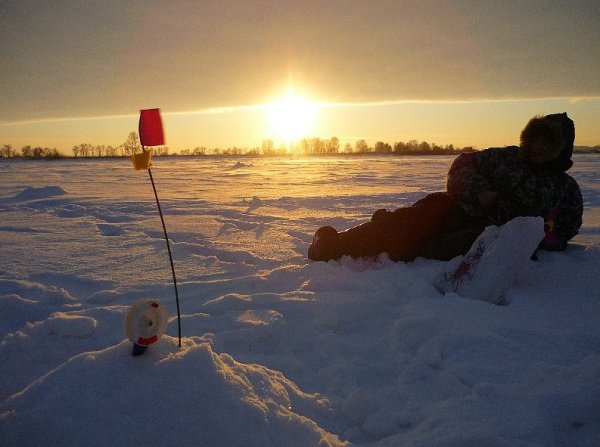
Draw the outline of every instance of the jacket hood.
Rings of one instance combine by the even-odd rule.
[[[574,123],[567,115],[567,113],[559,113],[547,115],[543,119],[553,122],[559,123],[564,143],[562,150],[556,158],[546,164],[545,167],[553,170],[566,171],[573,165],[572,159],[575,135],[575,128]]]

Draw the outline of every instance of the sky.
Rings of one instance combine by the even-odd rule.
[[[600,1],[509,1],[465,0],[449,1],[191,1],[56,1],[2,0],[0,7],[0,144],[47,146],[69,153],[72,146],[83,143],[119,145],[136,129],[140,108],[161,108],[167,144],[173,151],[197,147],[256,147],[266,138],[282,138],[269,119],[270,104],[292,93],[318,106],[305,137],[339,138],[342,143],[364,139],[371,143],[416,140],[481,148],[518,143],[520,131],[532,115],[567,112],[576,123],[578,145],[600,145]]]

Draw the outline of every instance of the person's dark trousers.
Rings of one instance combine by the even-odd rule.
[[[330,227],[324,227],[318,230],[313,243],[309,249],[308,258],[315,260],[337,259],[344,255],[348,255],[354,258],[373,257],[385,252],[393,261],[410,261],[419,256],[437,259],[449,259],[459,254],[464,254],[481,231],[468,229],[465,225],[470,223],[468,218],[451,195],[444,192],[436,192],[428,195],[410,207],[400,208],[392,212],[381,209],[375,212],[370,221],[345,231],[338,233]],[[457,237],[443,237],[445,234],[465,232]]]

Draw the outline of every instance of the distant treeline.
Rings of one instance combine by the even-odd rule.
[[[424,141],[411,140],[407,142],[396,142],[392,145],[388,143],[381,141],[376,142],[372,147],[363,139],[356,141],[353,145],[347,142],[342,148],[338,138],[334,136],[330,139],[310,138],[303,139],[292,143],[288,145],[281,145],[277,148],[273,141],[269,139],[263,141],[261,148],[255,148],[254,153],[265,155],[287,154],[310,155],[364,154],[386,154],[409,155],[437,154],[441,155],[446,154],[453,154],[463,152],[471,152],[475,150],[473,147],[467,147],[459,148],[451,144],[442,146]]]
[[[3,145],[0,149],[0,158],[13,158],[36,159],[55,159],[65,157],[56,148],[23,146],[19,152],[10,145]]]
[[[172,151],[166,146],[152,147],[153,156],[220,156],[224,155],[243,156],[273,156],[296,155],[318,156],[325,155],[355,155],[378,154],[413,155],[441,155],[475,151],[472,147],[456,147],[451,144],[442,146],[423,141],[411,140],[407,142],[395,142],[393,145],[380,141],[371,146],[363,139],[357,141],[353,144],[347,143],[341,148],[338,137],[333,137],[329,139],[313,138],[307,138],[289,144],[275,145],[274,141],[269,139],[263,141],[261,147],[247,148],[238,147],[222,148],[209,148],[205,146],[198,146],[192,149],[187,148],[179,151]],[[0,158],[46,159],[67,158],[106,158],[127,157],[134,153],[142,150],[136,132],[131,132],[124,143],[118,146],[102,145],[96,145],[85,143],[73,146],[70,155],[61,154],[56,148],[23,146],[19,152],[10,145],[5,145],[0,148]]]
[[[442,146],[437,144],[424,141],[411,140],[407,142],[397,142],[390,144],[379,140],[372,147],[363,139],[357,141],[353,144],[347,143],[342,147],[337,136],[329,139],[313,138],[307,138],[288,144],[276,145],[272,139],[263,140],[261,147],[247,148],[234,147],[226,148],[208,148],[204,146],[199,146],[192,149],[183,149],[178,152],[173,152],[166,146],[152,147],[153,156],[220,156],[224,155],[243,156],[273,156],[296,155],[316,156],[327,155],[359,155],[378,154],[401,155],[449,155],[477,151],[472,147],[456,147],[451,144]],[[56,148],[24,146],[18,151],[10,145],[3,145],[0,149],[0,158],[47,159],[74,158],[107,158],[128,157],[133,153],[141,151],[137,133],[131,132],[124,143],[118,146],[96,145],[85,143],[72,147],[72,155],[61,154]],[[600,145],[592,146],[578,146],[573,149],[577,153],[600,153]]]
[[[574,152],[577,153],[600,153],[600,145],[597,145],[592,147],[590,146],[575,146],[574,148]]]

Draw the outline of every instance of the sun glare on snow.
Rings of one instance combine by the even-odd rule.
[[[271,134],[274,138],[288,142],[311,136],[310,134],[314,129],[318,107],[317,103],[311,101],[303,97],[293,94],[288,94],[287,96],[267,106],[268,120]]]

